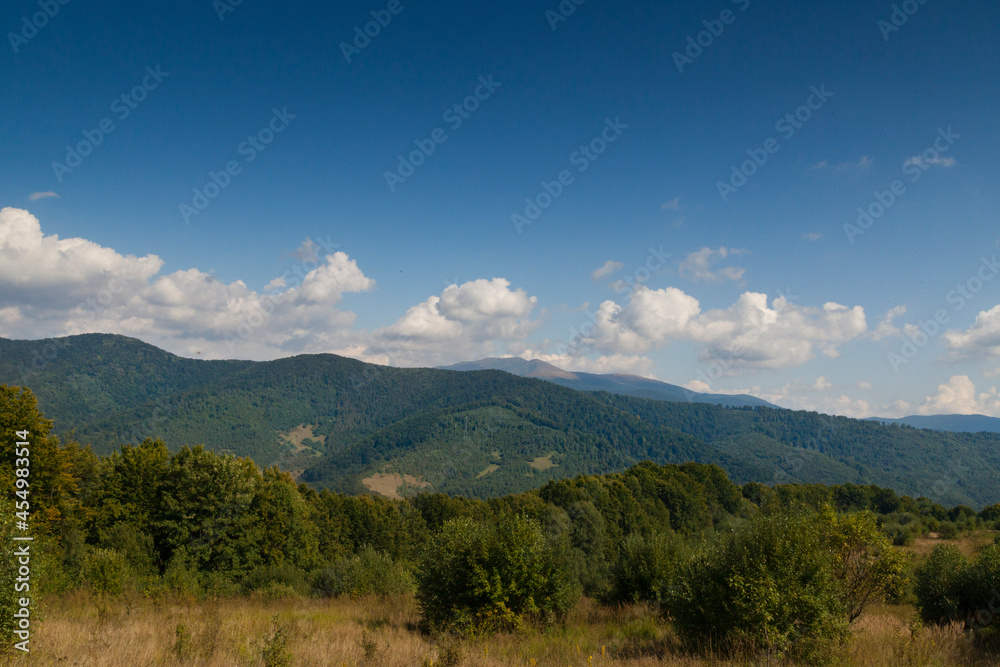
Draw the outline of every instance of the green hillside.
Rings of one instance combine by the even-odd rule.
[[[761,408],[732,409],[708,404],[660,401],[603,393],[588,393],[498,371],[457,371],[379,367],[332,355],[307,355],[268,362],[220,362],[183,359],[136,340],[113,335],[84,335],[49,341],[0,341],[0,384],[26,385],[37,394],[40,406],[63,431],[75,430],[76,439],[107,455],[123,443],[159,436],[173,448],[196,444],[253,458],[260,466],[278,464],[313,485],[354,493],[374,490],[389,495],[437,491],[483,498],[527,491],[553,479],[623,470],[644,459],[663,464],[691,461],[721,465],[736,482],[877,484],[947,505],[987,506],[1000,500],[1000,435],[943,433],[788,410]]]

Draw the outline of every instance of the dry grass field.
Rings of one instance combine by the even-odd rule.
[[[668,628],[651,609],[639,606],[608,610],[584,599],[573,611],[564,625],[547,631],[453,642],[424,636],[416,630],[417,610],[411,597],[319,600],[294,599],[266,602],[253,598],[203,602],[134,600],[107,605],[83,593],[46,601],[43,620],[32,635],[31,653],[6,660],[5,665],[119,665],[131,667],[162,665],[246,666],[279,665],[370,667],[515,667],[722,666],[781,664],[763,657],[738,661],[685,656],[674,643]],[[853,641],[844,651],[838,664],[861,667],[896,666],[997,665],[1000,660],[976,656],[970,640],[957,628],[917,628],[911,624],[914,611],[908,607],[882,607],[856,622]]]

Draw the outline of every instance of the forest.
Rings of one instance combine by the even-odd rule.
[[[977,509],[1000,502],[1000,434],[940,432],[815,413],[763,407],[733,408],[694,402],[672,402],[597,392],[576,391],[542,380],[523,378],[499,371],[456,371],[378,366],[334,355],[302,355],[270,362],[206,361],[179,357],[134,339],[115,335],[91,334],[38,341],[0,340],[0,383],[30,387],[62,437],[87,443],[98,455],[109,456],[123,444],[161,438],[174,453],[183,445],[203,444],[210,450],[251,458],[261,469],[277,464],[311,486],[351,494],[368,493],[363,480],[382,473],[423,479],[422,490],[485,499],[526,492],[554,479],[619,472],[647,460],[660,464],[693,462],[720,465],[734,482],[803,483],[878,485],[950,506],[967,505]],[[294,443],[289,435],[297,430],[311,435]]]
[[[649,611],[644,634],[613,646],[616,656],[663,654],[666,632],[677,655],[766,658],[805,664],[837,662],[866,613],[880,605],[913,605],[915,623],[957,629],[963,660],[991,660],[999,647],[994,619],[1000,600],[1000,539],[990,543],[1000,525],[1000,507],[946,506],[872,485],[736,484],[716,464],[638,464],[621,472],[554,480],[527,492],[483,500],[423,492],[401,500],[315,489],[275,467],[261,468],[251,460],[187,445],[172,452],[163,441],[148,439],[101,456],[72,439],[59,438],[29,389],[0,385],[0,455],[13,463],[21,454],[17,441],[27,432],[30,451],[30,492],[20,495],[15,465],[0,466],[0,528],[4,558],[0,606],[4,645],[9,652],[18,639],[15,626],[14,555],[15,517],[26,518],[32,541],[31,605],[44,628],[46,600],[83,599],[105,617],[144,599],[192,604],[247,599],[293,605],[378,598],[407,600],[415,612],[406,632],[431,640],[436,652],[425,664],[443,664],[491,637],[518,637],[565,627],[584,604],[595,605],[588,618],[638,606]],[[275,625],[268,644],[252,664],[292,664],[286,626]],[[970,553],[947,541],[976,534],[984,542]],[[930,538],[942,542],[922,555],[907,549]],[[183,621],[174,631],[178,660],[185,651]],[[375,626],[364,630],[364,641],[380,644]]]

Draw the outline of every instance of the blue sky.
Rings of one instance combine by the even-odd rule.
[[[707,2],[565,3],[552,2],[475,5],[424,1],[266,4],[254,0],[161,4],[13,1],[0,10],[5,110],[0,139],[0,335],[28,339],[100,330],[133,335],[185,356],[272,358],[304,352],[333,352],[393,365],[434,365],[493,355],[534,356],[571,369],[637,373],[714,392],[751,391],[783,405],[858,416],[946,412],[1000,413],[1000,285],[992,259],[998,252],[998,54],[995,33],[1000,7],[934,0],[776,5],[750,0]],[[528,225],[526,199],[546,205]],[[398,170],[422,144],[417,168]],[[347,47],[366,26],[375,36]],[[859,227],[859,207],[876,215]]]

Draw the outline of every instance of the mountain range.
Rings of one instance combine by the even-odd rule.
[[[519,376],[546,380],[578,391],[606,391],[611,393],[665,401],[692,402],[707,403],[732,407],[778,407],[762,399],[745,394],[733,395],[702,393],[693,391],[680,386],[632,375],[622,374],[598,374],[566,371],[544,361],[513,358],[490,358],[442,367],[447,370],[467,371],[474,370],[500,370]]]
[[[525,373],[548,374],[581,388],[614,387],[622,392],[580,390],[551,381],[490,369],[465,371],[377,366],[330,354],[304,355],[267,362],[198,360],[179,357],[137,340],[117,335],[91,334],[31,341],[0,339],[0,383],[30,387],[58,431],[108,455],[122,444],[158,436],[172,449],[195,444],[252,458],[261,466],[277,465],[312,485],[353,493],[378,493],[392,497],[428,490],[488,498],[538,487],[550,479],[622,470],[644,459],[664,464],[691,461],[721,465],[735,481],[878,484],[915,497],[924,496],[943,504],[981,506],[1000,502],[1000,435],[989,433],[948,433],[758,405],[727,407],[709,402],[673,401],[630,395],[626,391],[670,392],[670,385],[628,376],[570,375],[537,362],[503,361]]]

